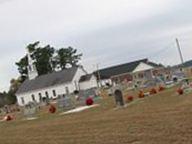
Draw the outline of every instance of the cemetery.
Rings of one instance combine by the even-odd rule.
[[[1,29],[0,36],[1,40],[0,67],[1,71],[0,78],[0,144],[192,144],[192,58],[191,54],[192,20],[190,20],[192,0],[161,0],[157,1],[151,0],[97,0],[93,1],[87,0],[0,0]]]
[[[0,127],[3,131],[0,138],[0,142],[4,144],[14,143],[15,144],[34,144],[39,143],[54,144],[52,143],[61,144],[65,143],[68,144],[119,144],[117,143],[125,144],[129,143],[134,144],[144,143],[169,144],[175,141],[182,143],[188,143],[191,138],[186,139],[180,135],[188,136],[192,128],[191,123],[192,115],[192,111],[191,107],[192,103],[192,83],[191,79],[183,78],[179,80],[175,78],[173,81],[169,81],[169,77],[163,81],[159,76],[165,77],[164,72],[164,67],[160,65],[151,62],[146,59],[104,69],[99,72],[88,74],[82,66],[73,67],[44,75],[39,76],[30,52],[28,52],[29,65],[28,72],[29,78],[23,82],[16,93],[17,101],[17,105],[7,105],[0,109]]]
[[[162,85],[156,87],[152,87],[128,90],[124,86],[118,85],[111,87],[112,96],[109,96],[106,89],[100,89],[100,92],[92,90],[82,91],[73,95],[59,95],[56,100],[51,100],[41,104],[34,103],[30,103],[16,112],[12,112],[6,107],[1,114],[0,128],[4,130],[1,134],[0,141],[3,143],[10,143],[15,140],[14,144],[29,144],[42,143],[53,144],[51,143],[64,144],[62,143],[73,144],[79,143],[86,144],[95,144],[99,143],[104,144],[115,144],[119,143],[123,144],[132,143],[160,143],[168,144],[176,141],[180,143],[187,143],[192,140],[189,136],[187,140],[184,138],[190,135],[191,123],[192,116],[191,115],[192,111],[191,107],[192,103],[192,91],[191,82],[184,81],[170,88]]]
[[[99,72],[88,74],[82,66],[77,66],[39,76],[30,52],[28,52],[29,65],[28,72],[29,78],[23,82],[16,93],[17,101],[17,105],[5,105],[0,111],[0,127],[3,131],[0,138],[0,142],[7,144],[11,143],[18,144],[34,144],[39,143],[54,144],[52,143],[61,144],[65,143],[68,144],[122,144],[138,144],[143,143],[168,144],[176,142],[180,143],[189,143],[192,139],[190,136],[191,129],[192,109],[191,110],[192,100],[192,79],[185,77],[179,79],[170,74],[169,76],[165,75],[167,72],[163,66],[156,64],[145,59],[116,66],[104,69]]]

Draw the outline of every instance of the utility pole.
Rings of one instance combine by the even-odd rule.
[[[181,61],[182,66],[184,63],[184,61],[181,49],[180,44],[178,39],[176,37],[176,42],[178,49]]]

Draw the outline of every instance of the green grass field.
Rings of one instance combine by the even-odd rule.
[[[19,119],[9,122],[0,122],[0,128],[1,132],[0,137],[0,144],[173,144],[192,144],[192,94],[190,94],[179,96],[175,93],[176,89],[170,89],[153,96],[138,100],[136,100],[123,109],[114,110],[115,106],[114,101],[112,97],[104,98],[100,103],[100,107],[98,107],[74,114],[60,116],[59,114],[50,114],[46,111],[40,114],[40,118],[32,121],[23,121]],[[131,95],[137,95],[132,92]]]

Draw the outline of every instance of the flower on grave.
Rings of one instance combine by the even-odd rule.
[[[56,107],[54,105],[50,105],[49,110],[50,113],[55,113],[56,111]]]
[[[179,88],[177,91],[177,92],[179,95],[183,95],[184,92],[182,88]]]
[[[151,96],[152,95],[157,93],[157,90],[154,88],[153,87],[150,91]]]
[[[94,103],[93,99],[92,98],[88,98],[87,100],[86,98],[86,105],[89,106],[93,105]]]
[[[159,86],[159,92],[166,90],[165,89],[165,87],[161,86]]]
[[[132,102],[134,100],[133,96],[128,96],[127,98],[127,102]]]
[[[9,115],[5,116],[4,120],[5,118],[5,121],[9,121],[13,120],[13,117]]]
[[[144,98],[145,96],[143,91],[141,89],[139,92],[139,98]]]

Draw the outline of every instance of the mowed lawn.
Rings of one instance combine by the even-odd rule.
[[[141,100],[137,100],[133,102],[125,108],[123,109],[114,110],[114,101],[112,97],[106,98],[100,103],[100,107],[90,109],[80,113],[61,116],[57,114],[52,114],[44,113],[38,120],[30,121],[24,121],[18,120],[10,122],[0,122],[0,144],[192,144],[192,94],[182,95],[184,96],[178,96],[175,89],[170,89],[156,95],[145,98]]]

